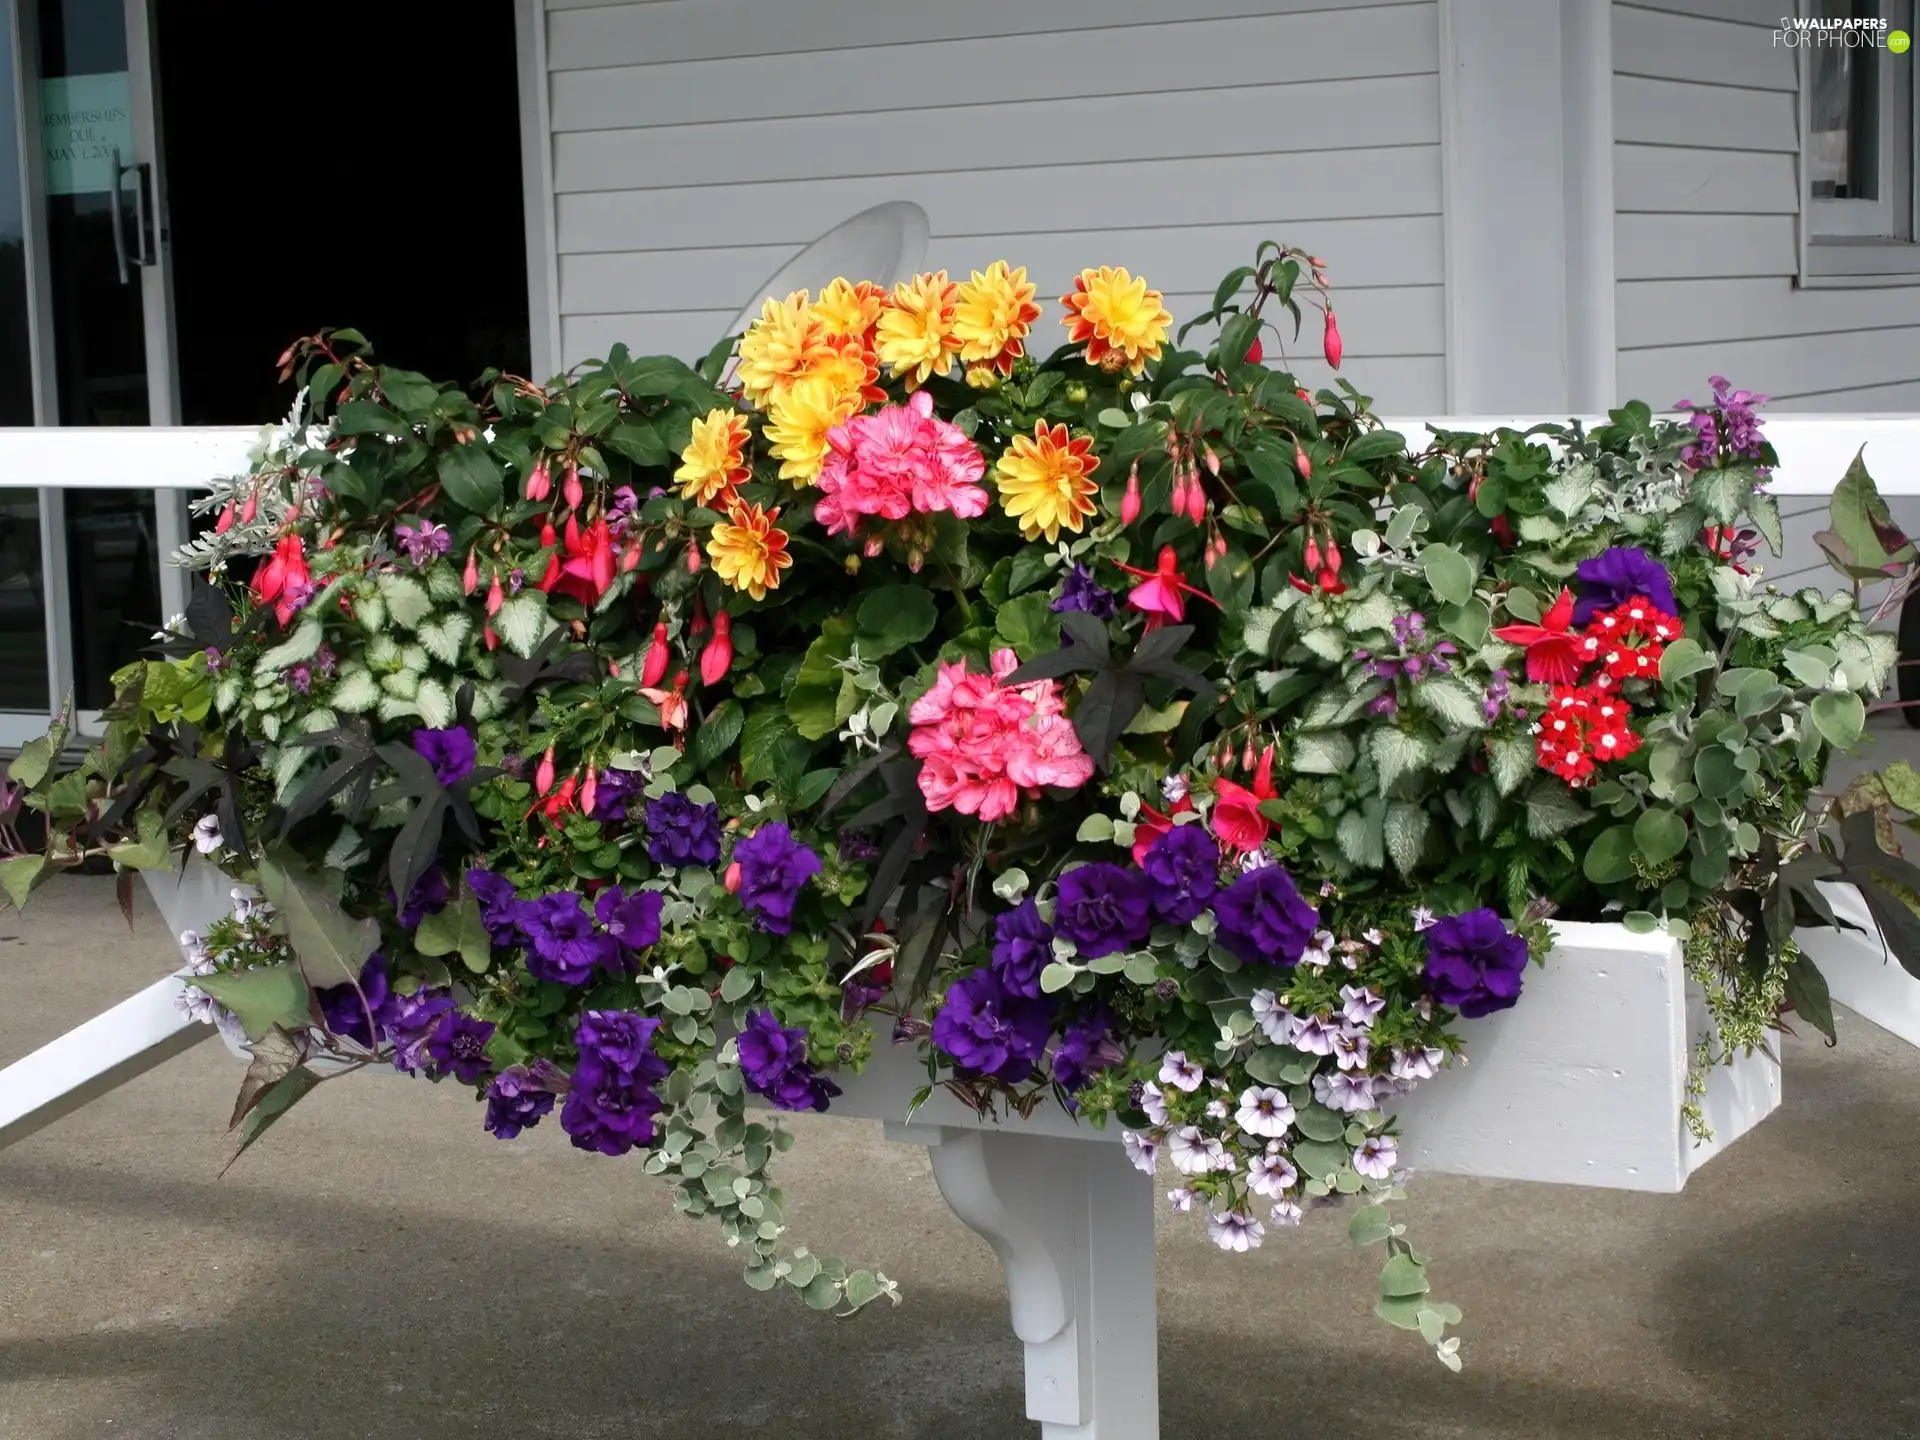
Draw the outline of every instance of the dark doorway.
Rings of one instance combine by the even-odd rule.
[[[156,0],[159,99],[168,191],[182,423],[259,423],[278,418],[293,400],[274,363],[290,340],[325,327],[352,326],[367,335],[381,358],[442,380],[472,381],[489,364],[523,374],[531,367],[512,0],[402,0],[351,19],[329,21],[308,7],[212,0]]]

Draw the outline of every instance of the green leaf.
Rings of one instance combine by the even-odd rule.
[[[16,909],[23,909],[31,891],[44,877],[48,862],[43,855],[25,855],[0,862],[0,885]]]
[[[861,655],[866,658],[881,658],[922,640],[932,633],[938,618],[937,603],[933,594],[925,585],[895,585],[883,587],[868,594],[860,604],[857,621],[857,639]]]
[[[1300,1140],[1293,1145],[1291,1155],[1302,1171],[1312,1178],[1323,1179],[1331,1176],[1347,1165],[1352,1153],[1344,1143],[1309,1140]]]
[[[1402,775],[1419,772],[1430,765],[1433,755],[1432,746],[1424,737],[1389,725],[1376,727],[1368,732],[1369,748],[1377,771],[1380,790],[1386,793]]]
[[[186,977],[186,983],[207,994],[235,1015],[250,1040],[262,1040],[277,1026],[296,1031],[310,1025],[310,990],[297,962],[287,961],[272,966]]]
[[[1422,854],[1431,819],[1423,806],[1396,800],[1387,806],[1383,823],[1383,838],[1388,855],[1403,876],[1410,875]]]
[[[1674,811],[1663,809],[1647,809],[1633,824],[1632,840],[1649,863],[1659,864],[1678,855],[1686,847],[1688,832],[1686,822]]]
[[[1596,884],[1611,884],[1631,879],[1638,873],[1633,862],[1638,852],[1632,827],[1617,824],[1602,832],[1590,846],[1583,862],[1583,874]]]
[[[1719,745],[1711,745],[1700,751],[1694,761],[1693,778],[1701,794],[1715,800],[1725,799],[1741,787],[1746,775],[1737,763],[1735,753]]]
[[[1295,1128],[1310,1141],[1332,1142],[1340,1140],[1345,1133],[1346,1123],[1343,1116],[1316,1102],[1301,1107],[1296,1115]]]
[[[1489,739],[1489,767],[1497,792],[1503,796],[1510,794],[1536,769],[1536,744],[1525,737],[1506,736]]]
[[[1651,912],[1640,910],[1633,910],[1625,913],[1622,917],[1622,926],[1631,933],[1646,934],[1659,930],[1660,925],[1659,917]]]
[[[1663,684],[1673,684],[1696,673],[1712,668],[1716,660],[1700,644],[1690,638],[1682,637],[1667,645],[1660,662],[1660,679]]]
[[[443,491],[453,503],[468,511],[479,514],[491,512],[500,506],[503,496],[503,476],[500,466],[494,461],[483,443],[476,441],[455,446],[441,455],[438,472]]]
[[[1416,705],[1430,713],[1446,727],[1457,730],[1477,730],[1485,727],[1486,719],[1481,701],[1459,680],[1449,675],[1440,675],[1416,683],[1413,687],[1413,699]]]
[[[463,894],[440,911],[423,918],[415,933],[415,946],[423,954],[436,957],[457,952],[470,971],[484,974],[491,962],[491,939],[482,921],[479,908],[470,894]]]
[[[995,615],[995,631],[1005,643],[1013,648],[1022,660],[1031,659],[1038,653],[1055,648],[1059,642],[1059,620],[1050,610],[1050,599],[1043,593],[1032,593],[1009,600]],[[926,591],[916,591],[924,596]]]
[[[1829,511],[1831,531],[1842,540],[1852,564],[1861,569],[1886,573],[1889,566],[1915,560],[1914,548],[1892,520],[1890,511],[1864,464],[1863,446],[1832,494]]]
[[[1113,840],[1114,828],[1111,818],[1103,814],[1095,813],[1085,817],[1076,831],[1075,840],[1085,843],[1105,843]]]
[[[284,868],[282,863],[269,858],[260,862],[260,889],[286,922],[288,940],[308,980],[318,988],[357,982],[366,959],[380,945],[379,925],[371,919],[351,919],[313,877],[303,871]]]
[[[1419,1295],[1389,1299],[1384,1298],[1372,1307],[1376,1316],[1397,1327],[1408,1330],[1418,1330],[1420,1326],[1420,1316],[1427,1309]]]
[[[335,415],[335,427],[340,435],[379,435],[397,439],[411,438],[414,433],[411,424],[376,402],[363,398],[351,400],[340,406]]]
[[[1863,701],[1857,693],[1824,693],[1814,698],[1809,708],[1811,720],[1821,735],[1835,750],[1850,750],[1860,739],[1864,729],[1865,713]]]
[[[1389,1258],[1383,1267],[1381,1275],[1381,1292],[1384,1299],[1399,1299],[1429,1294],[1430,1286],[1424,1273],[1424,1267],[1407,1254],[1399,1254]]]
[[[1349,1240],[1356,1246],[1363,1247],[1384,1241],[1392,1235],[1392,1222],[1389,1213],[1379,1205],[1363,1205],[1356,1209],[1349,1223]]]
[[[1886,767],[1880,773],[1880,777],[1893,804],[1903,810],[1920,815],[1920,771],[1916,771],[1908,762],[1899,759]]]
[[[1474,571],[1470,562],[1452,545],[1437,543],[1422,547],[1419,558],[1428,582],[1438,597],[1447,604],[1464,605],[1473,598]]]
[[[726,753],[739,737],[744,723],[744,713],[736,701],[729,698],[714,708],[694,731],[691,740],[691,748],[695,765],[703,769]]]
[[[1705,510],[1708,517],[1714,524],[1732,525],[1745,510],[1747,498],[1755,484],[1754,472],[1748,467],[1737,466],[1729,469],[1703,469],[1696,472],[1691,491],[1691,499]]]
[[[1786,1000],[1796,1013],[1805,1019],[1832,1042],[1837,1042],[1837,1029],[1827,982],[1811,959],[1802,952],[1786,973]]]
[[[736,1003],[742,1000],[753,991],[757,983],[756,978],[752,972],[740,965],[735,965],[728,969],[721,982],[720,989],[721,999],[729,1003]]]
[[[1071,985],[1077,972],[1076,967],[1055,961],[1043,968],[1040,978],[1041,987],[1044,993],[1052,994],[1064,989]]]
[[[492,620],[492,627],[512,652],[524,659],[530,658],[549,628],[546,595],[530,586],[504,603]]]
[[[299,1101],[319,1085],[322,1077],[302,1065],[266,1087],[247,1111],[239,1126],[238,1145],[229,1166]]]

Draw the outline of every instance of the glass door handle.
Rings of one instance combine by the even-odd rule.
[[[156,262],[151,239],[151,220],[149,209],[151,166],[145,162],[124,165],[117,145],[112,152],[112,173],[110,215],[118,278],[123,286],[132,282],[130,266],[153,266]],[[137,250],[130,256],[127,244],[122,181],[129,173],[135,178],[134,195],[135,206],[134,235]]]

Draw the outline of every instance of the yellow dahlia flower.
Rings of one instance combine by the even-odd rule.
[[[1033,540],[1044,534],[1048,543],[1056,542],[1062,527],[1078,534],[1094,511],[1098,485],[1090,477],[1100,462],[1090,454],[1091,438],[1071,438],[1065,424],[1048,427],[1045,421],[1039,421],[1032,437],[1016,436],[997,464],[996,480],[1005,512],[1019,523],[1024,539]]]
[[[852,282],[838,277],[822,290],[814,308],[830,336],[844,338],[859,338],[871,343],[873,331],[887,303],[887,293],[884,288],[868,281]]]
[[[1087,344],[1086,359],[1112,373],[1125,369],[1136,375],[1161,352],[1172,317],[1164,306],[1161,293],[1147,288],[1143,278],[1133,278],[1125,268],[1084,269],[1062,302],[1069,312],[1062,322],[1069,330],[1070,344]]]
[[[1024,352],[1023,342],[1042,310],[1034,300],[1037,287],[1028,281],[1025,267],[1010,269],[1005,261],[994,261],[985,273],[974,271],[969,281],[958,284],[952,333],[959,342],[959,358],[970,366],[988,366],[1004,375],[1010,374],[1015,360]]]
[[[877,332],[879,358],[888,365],[896,377],[904,377],[909,389],[917,388],[933,374],[947,375],[959,346],[953,331],[956,289],[944,270],[920,275],[895,287],[891,304],[880,316]]]
[[[728,521],[712,526],[707,546],[708,557],[717,575],[731,588],[748,593],[754,600],[764,600],[767,590],[779,588],[781,572],[792,565],[787,533],[776,526],[780,511],[766,511],[761,506],[737,502],[728,512]]]
[[[810,303],[807,290],[791,292],[783,302],[769,298],[764,302],[760,318],[747,328],[739,344],[736,375],[749,402],[764,410],[769,402],[832,353],[825,328]]]
[[[743,457],[750,431],[746,417],[734,410],[715,409],[693,423],[690,442],[681,453],[682,463],[673,477],[680,483],[682,497],[704,507],[730,499],[736,485],[747,480],[751,472]]]
[[[800,377],[770,401],[764,433],[771,455],[781,461],[780,476],[791,481],[797,488],[807,486],[817,477],[827,455],[827,433],[861,409],[862,399],[856,378],[850,388],[841,376],[818,372]]]

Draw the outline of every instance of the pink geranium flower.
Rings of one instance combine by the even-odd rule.
[[[872,414],[854,417],[828,432],[828,454],[817,483],[821,494],[815,516],[830,534],[853,532],[864,518],[885,523],[902,522],[913,515],[949,511],[965,519],[984,514],[990,499],[981,484],[986,462],[974,442],[955,426],[933,415],[931,395],[919,390],[903,405],[886,407]]]
[[[930,689],[910,708],[910,752],[923,761],[918,783],[931,811],[951,809],[993,822],[1015,812],[1023,796],[1035,799],[1045,787],[1076,788],[1092,777],[1093,765],[1066,715],[1056,682],[1047,680],[1016,687],[1003,683],[1020,663],[1014,651],[1005,648],[992,655],[990,674],[971,673],[963,661],[940,666]]]

